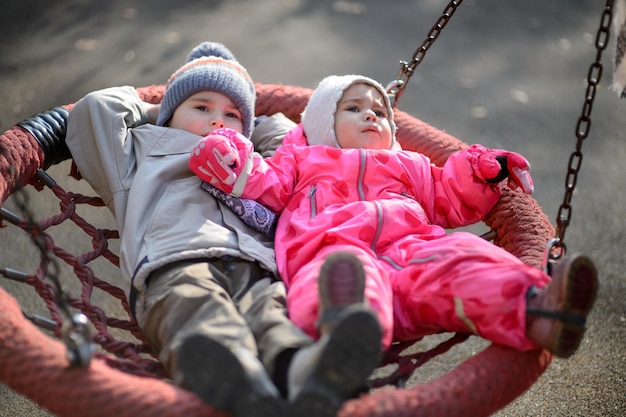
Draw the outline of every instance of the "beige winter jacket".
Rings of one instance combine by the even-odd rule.
[[[228,208],[217,201],[208,193],[201,189],[201,180],[188,168],[189,154],[201,137],[182,130],[148,124],[144,105],[134,87],[115,87],[91,93],[76,103],[69,116],[66,140],[75,162],[81,174],[102,198],[116,218],[120,237],[120,267],[123,280],[129,285],[124,289],[129,296],[132,284],[139,295],[143,292],[145,279],[152,270],[177,260],[228,255],[243,259],[258,261],[265,269],[277,274],[272,239],[248,227]],[[252,139],[254,143],[264,148],[257,150],[267,156],[277,148],[285,134],[294,124],[280,114],[264,121],[256,127]]]

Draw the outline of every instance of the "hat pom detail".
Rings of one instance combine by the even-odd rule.
[[[229,49],[220,43],[207,41],[200,44],[191,50],[187,58],[187,62],[191,61],[198,58],[211,56],[220,57],[227,60],[237,61],[235,57]]]

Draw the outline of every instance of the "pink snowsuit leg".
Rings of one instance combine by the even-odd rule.
[[[441,331],[472,333],[496,343],[522,350],[537,348],[526,336],[526,294],[530,286],[544,287],[550,279],[542,270],[525,264],[506,251],[470,233],[459,232],[433,241],[405,240],[394,249],[407,253],[423,261],[410,264],[403,269],[392,273],[391,278],[394,294],[395,340],[412,340]]]
[[[313,260],[300,268],[296,274],[291,279],[287,294],[287,307],[291,320],[308,334],[315,338],[319,337],[317,329],[318,309],[319,305],[317,281],[322,264],[327,256],[338,251],[345,251],[353,253],[360,259],[364,266],[366,278],[365,289],[365,296],[366,302],[377,314],[383,333],[382,347],[386,350],[391,344],[393,333],[393,317],[392,292],[388,272],[374,259],[366,251],[351,245],[334,245],[325,247],[317,253]]]

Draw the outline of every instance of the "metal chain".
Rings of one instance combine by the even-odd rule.
[[[452,0],[446,7],[443,13],[431,29],[422,44],[415,50],[410,63],[405,61],[400,61],[400,69],[396,79],[387,84],[386,89],[391,101],[392,107],[395,108],[403,91],[406,87],[416,68],[422,61],[426,53],[441,33],[443,29],[447,24],[459,5],[462,3],[462,0]]]
[[[606,48],[609,41],[614,5],[614,0],[607,0],[601,19],[595,42],[597,52],[595,61],[591,64],[587,78],[587,87],[582,111],[576,126],[576,135],[577,139],[576,148],[569,158],[568,168],[565,183],[565,196],[557,214],[556,225],[556,237],[548,243],[544,265],[547,269],[549,258],[555,260],[565,255],[566,249],[564,239],[567,228],[571,222],[572,210],[571,202],[578,179],[583,157],[582,148],[583,141],[588,137],[591,125],[591,120],[590,116],[598,85],[601,79],[603,67],[601,61],[602,53]],[[463,0],[453,0],[448,3],[443,13],[431,29],[423,42],[415,51],[410,62],[400,61],[400,71],[394,80],[388,83],[386,88],[393,108],[397,107],[398,101],[412,76],[428,50],[439,36],[460,4]],[[561,251],[552,251],[557,248]]]
[[[602,14],[595,44],[597,51],[595,61],[590,66],[587,78],[587,87],[582,111],[576,126],[576,132],[577,141],[575,150],[570,155],[565,183],[565,192],[563,201],[558,211],[556,222],[556,237],[549,242],[543,267],[547,267],[548,257],[554,260],[564,256],[566,251],[566,246],[564,242],[565,233],[571,221],[572,213],[572,199],[580,171],[583,157],[582,148],[584,140],[588,137],[591,126],[591,112],[597,89],[602,75],[603,67],[601,61],[602,53],[606,48],[609,42],[610,28],[612,21],[613,8],[614,0],[608,0]],[[552,251],[556,248],[560,248],[560,251]]]

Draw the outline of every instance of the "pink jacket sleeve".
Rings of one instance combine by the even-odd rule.
[[[432,223],[439,225],[445,228],[453,228],[468,225],[481,221],[495,205],[500,197],[501,191],[499,184],[488,184],[482,176],[479,167],[479,156],[492,151],[482,145],[472,145],[449,156],[443,167],[439,167],[431,163],[424,155],[417,154],[425,160],[418,164],[408,163],[416,170],[409,174],[413,181],[416,192],[416,198],[422,205]],[[411,159],[415,158],[416,153],[409,153]]]
[[[192,152],[189,162],[190,169],[204,181],[229,194],[257,201],[276,212],[281,212],[291,196],[294,185],[294,180],[297,176],[294,145],[283,145],[276,150],[274,156],[266,160],[259,154],[253,151],[252,143],[242,135],[230,129],[218,129],[200,140]]]
[[[243,189],[242,197],[255,200],[266,206],[277,213],[282,212],[292,195],[295,185],[295,180],[298,176],[297,171],[297,162],[295,157],[297,152],[296,146],[287,144],[278,148],[272,157],[263,159],[257,154],[253,155],[250,173],[242,173],[241,181],[245,181],[245,186]]]

